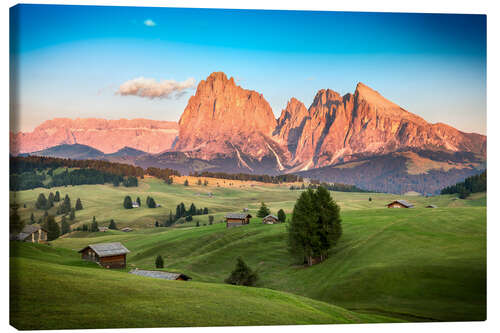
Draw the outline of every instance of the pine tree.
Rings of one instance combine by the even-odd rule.
[[[92,232],[96,232],[100,229],[98,229],[98,224],[96,220],[95,216],[93,216],[93,220],[91,224],[90,231]]]
[[[59,206],[57,210],[57,214],[66,214],[70,212],[71,210],[71,203],[70,199],[68,195],[66,195],[63,201]]]
[[[72,208],[69,215],[69,219],[72,221],[76,220],[75,219],[75,208]]]
[[[258,274],[250,269],[246,264],[241,257],[237,257],[237,263],[235,269],[231,272],[230,276],[224,280],[225,283],[230,284],[236,285],[255,286],[258,279]]]
[[[50,192],[48,197],[47,204],[49,208],[53,207],[54,205],[54,194],[51,192]]]
[[[83,208],[80,198],[77,198],[75,206],[75,210],[82,210]]]
[[[214,217],[215,216],[211,215],[209,217],[209,225],[212,225],[214,221]]]
[[[209,213],[208,210],[208,209],[206,206],[203,210],[203,215],[205,215]]]
[[[140,197],[137,197],[136,201],[139,207],[141,206],[141,202]]]
[[[34,213],[31,213],[30,220],[30,224],[34,224],[35,222],[35,218]]]
[[[206,180],[205,179],[203,185],[206,186],[208,185],[208,181]]]
[[[108,228],[112,230],[117,230],[117,227],[115,222],[114,219],[111,219],[109,224]]]
[[[134,208],[132,206],[132,200],[130,196],[126,196],[124,199],[123,205],[125,209],[130,209]]]
[[[189,214],[191,215],[195,215],[197,214],[197,210],[195,205],[193,204],[195,203],[192,203],[189,209]]]
[[[159,223],[157,220],[155,223],[155,227],[159,227]]]
[[[156,204],[155,200],[151,197],[148,196],[146,202],[148,208],[156,208]]]
[[[24,227],[24,223],[21,219],[18,213],[18,207],[15,203],[12,207],[12,212],[10,216],[10,233],[14,233],[16,234],[22,231]]]
[[[187,178],[184,182],[184,186],[189,186],[189,183]]]
[[[201,187],[202,183],[201,179],[198,179],[197,184],[198,185],[200,185]]]
[[[200,226],[200,222],[198,221],[196,221],[196,227],[199,227]],[[186,220],[187,220],[187,219],[186,218]]]
[[[163,259],[161,255],[159,255],[156,257],[155,264],[156,268],[162,268],[164,267],[164,263]]]
[[[47,207],[48,203],[46,198],[44,194],[42,193],[40,193],[35,204],[35,206],[37,209],[44,210],[48,209]]]
[[[257,213],[257,217],[263,218],[271,213],[269,209],[265,204],[263,201],[259,210]]]
[[[61,234],[63,235],[68,233],[72,231],[71,230],[69,223],[66,221],[66,217],[64,215],[61,220]]]
[[[277,214],[278,220],[282,223],[284,223],[286,220],[286,215],[283,209],[280,209],[278,212],[278,216]]]
[[[60,231],[61,233],[59,226],[52,215],[48,215],[44,220],[44,222],[43,226],[46,231],[47,229],[47,241],[51,241],[58,238],[60,235]]]

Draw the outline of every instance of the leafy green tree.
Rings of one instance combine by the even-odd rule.
[[[125,209],[130,209],[134,208],[132,206],[132,200],[130,196],[126,196],[124,199],[123,205]]]
[[[55,202],[59,202],[60,200],[60,195],[59,191],[56,191],[53,201]]]
[[[258,212],[257,213],[257,217],[263,218],[271,213],[269,209],[265,204],[264,202],[261,202],[261,206]]]
[[[255,286],[258,279],[258,274],[250,269],[246,264],[241,257],[237,257],[237,263],[235,269],[231,272],[230,276],[223,281],[228,284],[238,285],[251,286]]]
[[[324,187],[320,186],[315,191],[311,189],[302,192],[294,207],[291,220],[288,229],[288,247],[291,254],[298,257],[310,266],[314,260],[323,261],[327,256],[328,251],[331,247],[335,246],[342,233],[340,214],[340,209],[331,197],[329,192]]]
[[[162,268],[164,267],[164,263],[163,259],[161,255],[158,255],[156,258],[155,263],[155,267],[158,268]]]
[[[69,219],[72,221],[76,220],[75,219],[75,208],[71,208],[71,210],[69,214]]]
[[[283,209],[280,209],[277,216],[279,221],[283,223],[286,221],[286,215]]]
[[[24,223],[21,219],[18,213],[18,206],[19,205],[15,204],[12,207],[12,212],[10,215],[10,232],[16,234],[22,231],[24,227]]]
[[[68,233],[72,231],[71,230],[69,223],[67,221],[65,216],[63,216],[61,220],[61,234],[63,235]]]
[[[43,226],[46,231],[47,229],[47,240],[50,241],[57,239],[60,235],[61,231],[59,226],[52,215],[48,215],[44,220]]]
[[[209,225],[212,225],[214,221],[214,217],[215,216],[211,215],[209,217]]]
[[[115,222],[114,219],[111,219],[109,224],[108,228],[112,230],[117,230],[117,227]]]
[[[83,208],[80,198],[77,198],[75,206],[75,210],[82,210]]]
[[[35,204],[35,206],[37,209],[44,210],[48,209],[47,206],[48,206],[48,202],[44,194],[42,193],[40,193]]]

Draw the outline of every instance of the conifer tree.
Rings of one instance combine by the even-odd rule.
[[[75,206],[75,210],[82,210],[83,208],[80,198],[77,198]]]
[[[132,200],[130,196],[126,196],[124,199],[123,205],[125,209],[130,209],[134,208],[132,206]]]
[[[60,195],[59,191],[56,191],[54,198],[54,202],[59,202],[60,200]]]
[[[91,224],[90,231],[92,232],[96,232],[100,229],[98,229],[98,224],[96,220],[95,216],[93,216],[93,220]]]
[[[48,203],[46,198],[44,194],[42,193],[40,193],[35,204],[35,207],[38,209],[42,210],[46,210],[47,208]]]
[[[53,207],[55,205],[53,204],[55,200],[54,199],[54,194],[51,192],[50,192],[48,197],[47,204],[49,208]]]
[[[187,178],[184,182],[184,186],[189,186],[189,183]]]
[[[65,216],[63,216],[61,220],[61,234],[63,235],[69,233],[71,231],[69,223],[67,221]]]
[[[19,205],[15,204],[12,207],[12,212],[10,216],[10,232],[16,234],[22,231],[24,227],[24,223],[21,219],[18,213],[18,206]]]
[[[140,197],[137,197],[136,201],[139,207],[141,206],[141,202]]]
[[[236,285],[255,286],[258,279],[258,274],[250,269],[246,264],[241,257],[237,257],[237,263],[235,269],[231,273],[229,277],[225,279],[225,283],[230,284]]]
[[[75,220],[75,208],[72,208],[69,215],[69,219],[72,221]]]
[[[214,217],[215,216],[211,215],[209,217],[209,225],[212,225],[214,221]]]
[[[44,222],[43,226],[46,231],[47,229],[47,241],[51,241],[58,238],[59,237],[61,232],[59,226],[52,215],[48,215],[44,220]]]
[[[30,224],[34,224],[35,222],[35,218],[34,213],[31,213],[30,220]]]
[[[277,214],[278,220],[282,223],[284,223],[286,220],[286,215],[283,209],[280,209],[278,212],[278,216]]]
[[[112,230],[117,230],[117,227],[115,222],[114,219],[111,219],[109,224],[108,228]]]
[[[162,268],[164,267],[164,263],[163,259],[161,255],[158,255],[156,258],[155,263],[155,267],[158,268]]]
[[[261,206],[258,212],[257,213],[257,217],[263,218],[271,213],[269,209],[265,204],[264,202],[261,202]]]

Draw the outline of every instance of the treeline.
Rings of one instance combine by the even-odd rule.
[[[190,173],[191,176],[198,177],[217,178],[230,180],[251,181],[257,181],[267,183],[272,183],[277,184],[287,182],[302,182],[303,178],[299,176],[292,174],[277,175],[273,176],[269,175],[264,175],[248,174],[242,173],[232,174],[221,172],[214,172],[205,171],[199,172]]]
[[[145,170],[140,167],[130,165],[99,160],[76,160],[36,156],[30,156],[26,157],[10,157],[10,190],[14,191],[30,189],[41,187],[49,188],[57,186],[112,183],[117,187],[121,182],[125,187],[137,186],[138,182],[137,178],[142,178],[147,174],[163,179],[166,181],[171,181],[171,176],[180,176],[178,171],[172,169],[168,169],[149,168]],[[62,173],[54,174],[54,170],[65,166],[66,170]],[[77,168],[69,172],[68,168]],[[47,182],[48,176],[51,176],[51,180]],[[48,169],[47,173],[43,172]]]
[[[290,186],[290,190],[312,189],[316,189],[321,186],[331,191],[348,192],[369,192],[369,191],[356,187],[358,186],[339,183],[330,184],[325,182],[321,183],[318,181],[314,181],[314,180],[306,186],[303,184],[300,186],[293,186],[295,185]]]
[[[458,193],[459,197],[463,199],[467,197],[472,193],[485,192],[487,187],[486,170],[479,174],[468,177],[464,181],[451,186],[449,186],[441,190],[441,194],[454,194]]]

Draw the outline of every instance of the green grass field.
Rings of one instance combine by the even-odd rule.
[[[32,328],[29,318],[34,311],[57,302],[57,307],[42,325],[46,328],[129,327],[276,324],[356,322],[370,322],[383,320],[426,321],[486,320],[486,194],[477,193],[464,201],[451,196],[424,197],[368,193],[331,193],[342,209],[343,235],[325,262],[308,268],[296,264],[286,250],[286,224],[264,225],[255,217],[248,226],[226,230],[224,223],[195,227],[194,222],[170,228],[151,228],[155,220],[162,219],[182,201],[188,205],[193,202],[199,207],[208,207],[216,222],[222,219],[224,213],[248,207],[253,215],[264,200],[274,213],[281,207],[290,215],[300,191],[290,191],[287,186],[259,186],[240,188],[166,185],[154,179],[146,179],[137,189],[101,185],[58,188],[62,195],[69,194],[73,204],[77,197],[81,198],[85,209],[77,213],[77,223],[89,223],[94,215],[104,226],[112,217],[120,227],[133,226],[134,232],[75,233],[52,242],[50,246],[17,244],[12,259],[11,287],[21,292],[12,300],[13,306],[12,322],[18,327]],[[129,268],[124,271],[108,271],[80,261],[76,251],[91,243],[121,241],[131,252],[127,258]],[[155,258],[159,253],[165,258],[166,270],[182,272],[194,278],[188,282],[172,282],[134,276],[124,273],[131,268],[153,268]],[[233,268],[238,255],[259,272],[258,288],[235,287],[222,284]],[[15,193],[16,201],[21,204],[20,215],[26,220],[34,210],[34,202],[41,191],[48,194],[48,190],[37,189]],[[149,194],[163,207],[154,209],[142,208],[126,210],[121,207],[124,195],[140,196],[143,202]],[[395,198],[403,198],[415,204],[415,209],[388,209],[383,206]],[[107,304],[120,307],[124,315],[111,322],[106,321]],[[83,297],[89,300],[70,308],[61,323],[64,305]],[[154,315],[155,311],[165,311],[171,301],[177,314]],[[137,304],[153,314],[130,313]],[[168,295],[160,299],[154,297],[163,287]],[[219,307],[224,315],[217,320],[212,313]],[[91,322],[90,308],[96,308],[97,318]],[[202,224],[207,222],[207,216],[196,217]],[[438,209],[423,208],[428,204],[436,204]],[[55,286],[46,291],[40,291],[40,286]],[[88,320],[90,326],[80,326]]]

